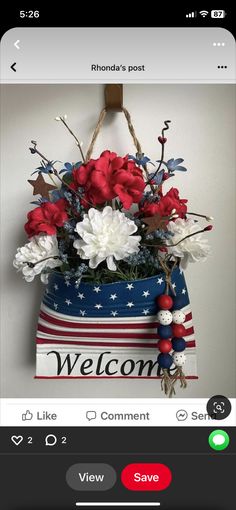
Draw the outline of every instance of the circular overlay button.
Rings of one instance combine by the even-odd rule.
[[[122,483],[128,490],[135,491],[161,491],[166,489],[170,484],[172,480],[172,474],[170,470],[166,465],[158,463],[136,463],[127,465],[123,470],[121,474],[121,479]]]
[[[208,400],[207,405],[207,414],[213,418],[211,419],[222,420],[228,417],[231,412],[231,404],[230,400],[226,397],[221,395],[215,395]]]
[[[221,451],[226,449],[228,447],[230,440],[229,435],[223,430],[214,430],[209,436],[208,441],[211,448],[217,451]]]

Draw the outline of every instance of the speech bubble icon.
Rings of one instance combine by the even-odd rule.
[[[48,446],[54,446],[57,442],[57,437],[55,435],[51,434],[50,434],[46,436],[45,441],[45,445]]]
[[[90,421],[96,419],[97,415],[96,411],[87,411],[86,414],[87,421],[88,420]]]
[[[230,442],[230,440],[229,436],[226,431],[222,430],[219,429],[219,430],[212,431],[210,435],[209,436],[208,441],[211,448],[217,451],[220,451],[225,450],[228,446]]]
[[[217,434],[213,437],[212,441],[213,439],[214,444],[220,446],[218,445],[222,445],[225,441],[225,440],[224,436],[220,434]]]

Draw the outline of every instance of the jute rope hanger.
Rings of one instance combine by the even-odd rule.
[[[94,130],[92,138],[85,157],[85,164],[91,159],[91,157],[97,137],[100,131],[108,111],[119,111],[123,112],[127,121],[129,131],[131,135],[138,154],[142,155],[142,150],[140,142],[137,138],[131,118],[130,114],[127,109],[123,107],[122,100],[122,93],[120,99],[120,104],[116,96],[116,103],[114,107],[113,87],[119,87],[116,85],[107,85],[105,89],[105,106],[100,113],[97,124]],[[108,87],[112,93],[110,97],[107,91]],[[109,96],[111,100],[109,104]],[[119,86],[122,87],[122,85]]]

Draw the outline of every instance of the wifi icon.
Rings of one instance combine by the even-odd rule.
[[[209,13],[208,11],[200,11],[199,13],[202,17],[206,17]]]

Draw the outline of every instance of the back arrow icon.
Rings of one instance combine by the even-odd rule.
[[[16,72],[15,65],[16,67],[16,62],[15,62],[10,66],[13,71]]]
[[[19,45],[20,41],[21,40],[17,40],[14,44],[14,45],[19,51],[20,47]]]

